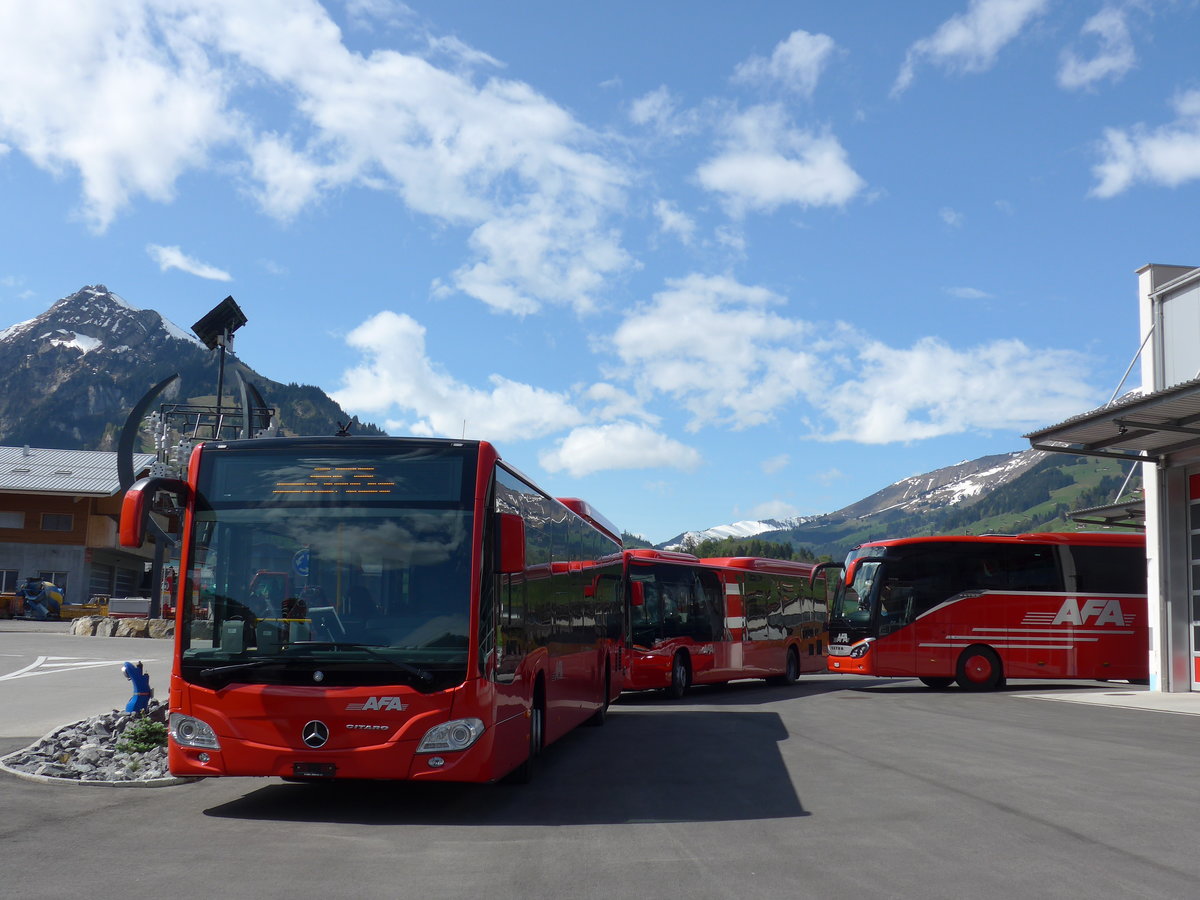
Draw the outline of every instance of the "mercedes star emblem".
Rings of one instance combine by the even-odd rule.
[[[307,723],[304,727],[302,733],[302,739],[305,744],[311,748],[320,748],[329,740],[329,727],[323,722],[318,720],[314,720]]]

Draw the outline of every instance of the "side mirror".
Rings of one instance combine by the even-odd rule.
[[[179,506],[185,505],[190,495],[190,486],[180,479],[160,477],[150,477],[138,480],[130,486],[123,498],[119,532],[120,545],[126,547],[141,547],[145,541],[149,515],[152,510],[155,496],[160,492],[167,492],[174,495]]]
[[[630,605],[634,607],[639,607],[644,606],[645,602],[644,584],[639,581],[632,581],[630,584]]]
[[[497,513],[497,532],[499,543],[497,558],[497,569],[500,574],[516,574],[524,572],[526,568],[525,543],[525,525],[522,516],[512,513]]]
[[[825,570],[834,568],[839,569],[844,569],[843,563],[837,562],[823,562],[814,566],[810,574],[809,581],[809,585],[810,591],[815,588],[816,582]]]

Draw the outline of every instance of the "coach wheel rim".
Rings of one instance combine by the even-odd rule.
[[[977,646],[966,649],[960,658],[956,680],[963,689],[970,690],[990,690],[998,686],[1002,679],[1001,663],[995,652],[990,647]]]

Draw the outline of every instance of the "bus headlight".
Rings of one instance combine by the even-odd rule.
[[[220,745],[214,730],[206,723],[199,719],[177,713],[171,713],[169,720],[169,734],[181,746],[220,750]]]
[[[429,753],[465,750],[477,741],[484,731],[484,723],[475,717],[466,719],[454,720],[432,727],[423,737],[416,751],[418,753]]]
[[[852,648],[848,654],[851,658],[860,659],[866,655],[870,648],[870,641],[863,641]]]

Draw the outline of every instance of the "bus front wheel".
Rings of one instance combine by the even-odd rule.
[[[508,780],[516,784],[528,784],[533,780],[538,758],[544,749],[545,707],[542,684],[539,682],[536,687],[530,711],[529,728],[529,750],[527,759],[511,773]]]
[[[997,654],[990,647],[976,645],[967,648],[960,656],[956,670],[956,681],[963,690],[978,691],[994,690],[1004,682],[1002,664]]]

